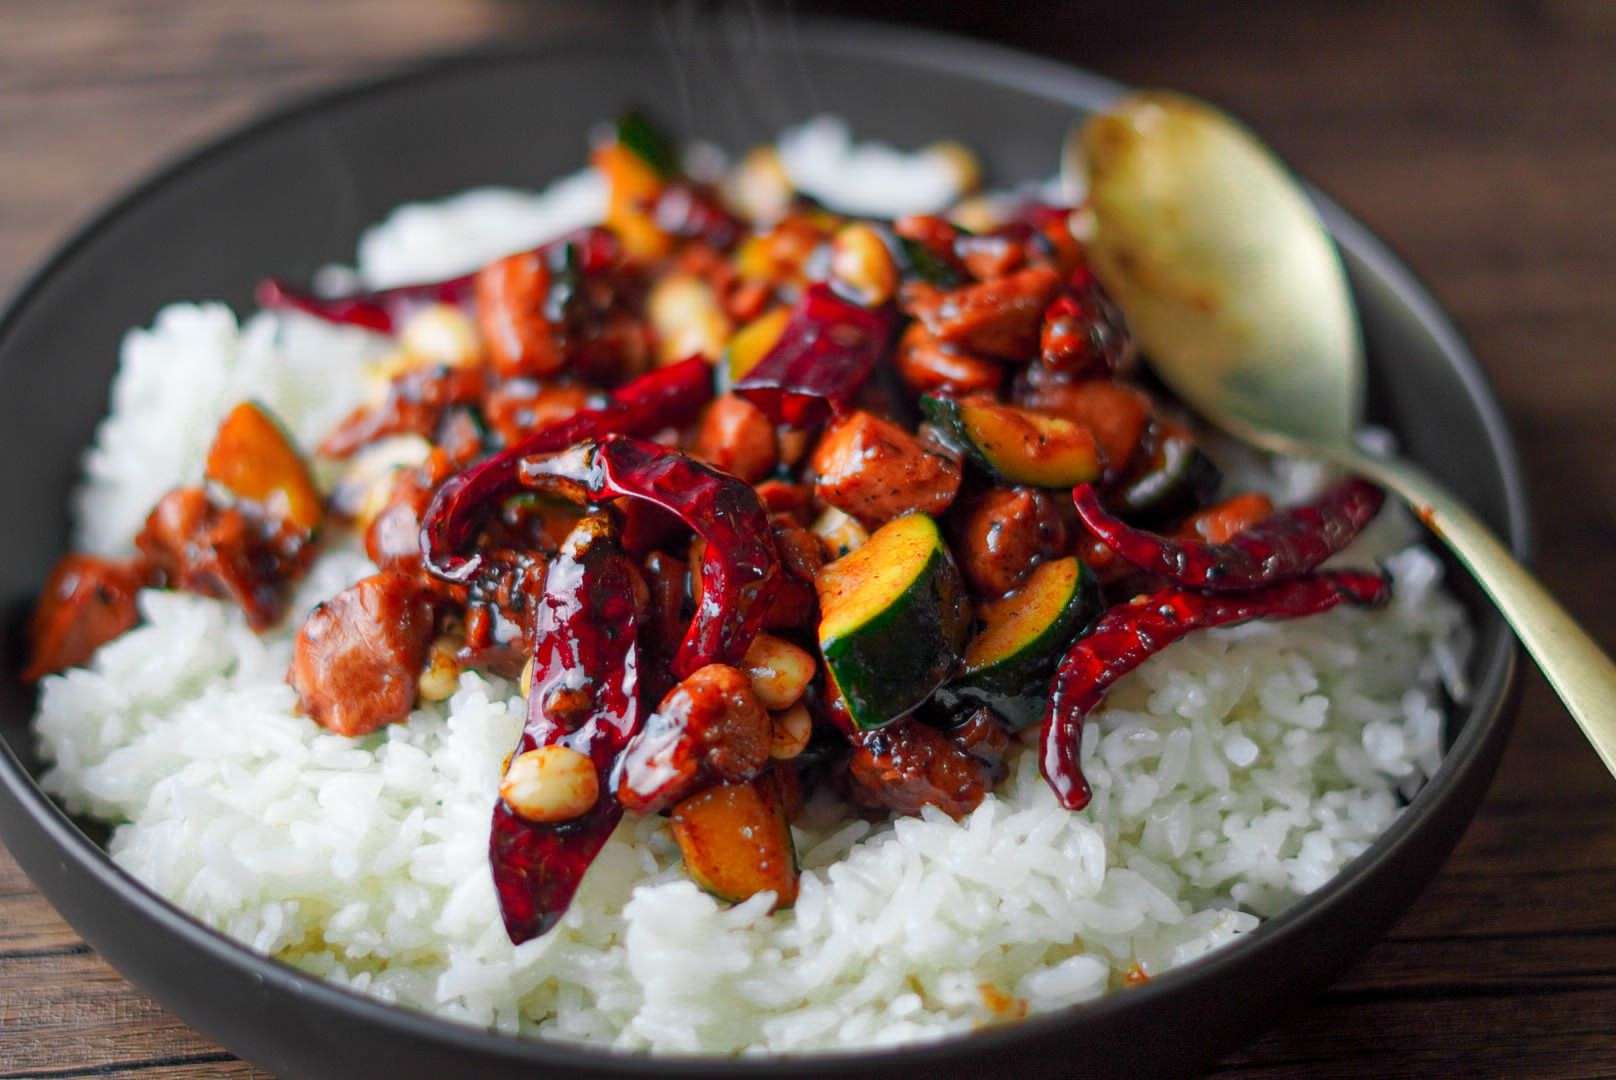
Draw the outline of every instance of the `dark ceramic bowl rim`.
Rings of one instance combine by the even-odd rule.
[[[746,1057],[655,1056],[501,1034],[371,999],[264,956],[194,919],[118,867],[40,787],[7,746],[0,742],[0,791],[51,840],[59,853],[168,933],[223,963],[245,969],[268,986],[382,1028],[410,1032],[471,1053],[511,1061],[667,1075],[776,1075],[856,1064],[869,1070],[943,1064],[967,1040],[975,1051],[987,1051],[1172,995],[1204,979],[1215,979],[1254,951],[1297,948],[1323,912],[1351,902],[1359,880],[1411,840],[1431,811],[1472,767],[1488,731],[1504,721],[1519,657],[1514,641],[1504,633],[1482,657],[1469,717],[1433,777],[1377,841],[1327,883],[1234,944],[1168,972],[1129,992],[1029,1018],[1019,1023],[900,1048]],[[154,171],[81,225],[16,291],[0,314],[1,343],[37,294],[93,237],[186,174],[270,131],[331,107],[441,78],[451,78],[468,66],[532,62],[556,53],[613,50],[606,34],[565,34],[518,46],[481,47],[421,61],[395,71],[316,93],[266,112]],[[1002,85],[1049,97],[1104,100],[1125,92],[1123,85],[1062,63],[1006,47],[908,27],[841,19],[800,19],[792,29],[794,47],[835,55],[879,58],[901,48],[906,62],[929,68],[970,72]],[[1423,285],[1386,246],[1337,204],[1308,186],[1333,237],[1389,285],[1448,358],[1499,462],[1510,546],[1519,557],[1527,557],[1531,544],[1524,478],[1506,421],[1485,376],[1464,340]]]

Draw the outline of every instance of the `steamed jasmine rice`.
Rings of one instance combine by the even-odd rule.
[[[665,1052],[770,1052],[880,1045],[930,1038],[1094,999],[1228,945],[1327,880],[1371,844],[1441,761],[1444,690],[1460,697],[1469,636],[1463,615],[1407,521],[1389,509],[1342,559],[1356,566],[1381,559],[1395,581],[1391,605],[1192,635],[1120,682],[1084,731],[1083,765],[1095,799],[1079,814],[1061,809],[1024,746],[1011,754],[1009,777],[958,823],[934,809],[881,824],[855,817],[827,790],[817,791],[793,830],[803,873],[795,908],[770,915],[767,895],[727,907],[687,880],[665,818],[630,816],[618,827],[555,931],[516,947],[506,939],[488,869],[488,817],[527,706],[513,682],[466,671],[452,696],[360,740],[329,733],[304,716],[285,677],[304,613],[374,570],[354,541],[326,548],[277,631],[254,634],[234,605],[177,592],[143,592],[141,625],[101,649],[90,666],[44,680],[37,724],[50,789],[72,812],[115,823],[109,849],[120,866],[204,922],[256,950],[377,998],[499,1031]],[[218,304],[174,304],[125,340],[119,374],[76,501],[78,548],[109,555],[127,551],[153,501],[177,484],[197,481],[213,426],[243,397],[267,403],[306,450],[367,395],[367,369],[386,349],[376,336],[279,313],[238,318]],[[536,194],[490,188],[400,209],[362,238],[356,268],[329,274],[379,286],[458,273],[601,216],[606,202],[600,178],[587,170]],[[839,176],[854,210],[936,209],[955,197],[947,155],[905,156],[851,143],[834,121],[820,121],[785,138],[781,156],[803,187],[835,206]],[[1224,475],[1286,503],[1308,496],[1327,479],[1309,464],[1261,461],[1223,449]]]

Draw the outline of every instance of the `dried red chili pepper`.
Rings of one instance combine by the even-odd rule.
[[[1209,596],[1170,588],[1109,609],[1062,659],[1052,682],[1051,699],[1041,730],[1040,770],[1064,807],[1080,811],[1090,800],[1090,788],[1082,774],[1080,756],[1083,721],[1118,679],[1190,632],[1260,619],[1288,619],[1320,613],[1345,602],[1368,607],[1384,602],[1390,594],[1387,580],[1377,574],[1362,572],[1321,573],[1232,596]]]
[[[653,221],[661,231],[680,238],[697,240],[724,252],[732,248],[746,230],[744,224],[721,204],[707,188],[685,181],[674,181],[664,186],[655,199],[650,210]]]
[[[806,288],[775,345],[734,386],[735,391],[760,407],[773,421],[795,427],[807,427],[848,406],[868,379],[891,338],[895,323],[891,308],[868,309],[837,296],[827,284],[815,283]]]
[[[1310,503],[1275,514],[1221,544],[1165,537],[1129,526],[1105,511],[1090,484],[1074,488],[1073,499],[1083,525],[1127,563],[1184,588],[1222,592],[1249,590],[1307,573],[1344,548],[1377,513],[1385,497],[1382,490],[1359,478],[1350,478]]]
[[[307,289],[273,277],[261,282],[256,291],[257,304],[266,309],[293,309],[333,323],[355,326],[386,334],[395,334],[413,314],[436,303],[457,306],[473,312],[476,272],[437,281],[410,284],[384,289],[330,297],[319,296]],[[620,247],[612,234],[601,227],[582,228],[531,250],[543,256],[569,251],[573,269],[585,275],[607,269],[619,259]]]
[[[1040,361],[1046,369],[1076,379],[1104,377],[1118,370],[1132,349],[1132,340],[1121,311],[1088,268],[1080,267],[1069,276],[1068,291],[1051,303],[1044,313],[1040,339]]]
[[[444,580],[463,584],[477,569],[478,555],[465,553],[500,499],[519,490],[518,463],[531,456],[558,452],[580,441],[616,434],[645,434],[691,420],[713,394],[711,370],[703,359],[693,358],[647,374],[615,390],[605,407],[584,410],[538,431],[482,463],[448,480],[438,491],[422,520],[421,545],[427,569]]]
[[[781,574],[767,514],[752,487],[680,452],[643,439],[616,435],[580,444],[568,453],[524,460],[518,470],[526,486],[556,489],[574,498],[596,500],[620,495],[645,500],[677,516],[703,539],[700,604],[672,661],[672,673],[681,679],[710,663],[739,663],[755,637],[772,602]]]
[[[615,760],[643,721],[639,700],[637,574],[629,559],[599,533],[599,518],[573,533],[548,573],[535,629],[534,674],[526,722],[513,756],[557,742],[590,758],[598,774],[600,795],[595,805],[579,817],[563,823],[543,824],[523,820],[501,798],[493,810],[489,855],[502,918],[511,942],[518,944],[548,932],[564,914],[582,878],[623,814],[608,779]]]
[[[444,280],[325,298],[279,278],[267,278],[257,286],[256,299],[261,308],[297,310],[328,322],[359,327],[385,334],[393,334],[410,316],[426,307],[441,304],[470,308],[475,274],[466,274]]]

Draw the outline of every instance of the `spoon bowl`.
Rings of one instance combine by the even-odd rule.
[[[1095,273],[1118,302],[1157,375],[1190,406],[1223,430],[1274,453],[1318,457],[1371,478],[1407,499],[1422,522],[1451,549],[1501,611],[1613,774],[1616,762],[1616,665],[1465,505],[1425,472],[1407,461],[1362,453],[1352,441],[1362,407],[1365,368],[1361,336],[1340,258],[1306,195],[1277,158],[1243,127],[1217,109],[1180,94],[1146,92],[1127,95],[1071,133],[1063,148],[1063,173],[1085,179],[1092,230],[1087,247]]]
[[[1236,419],[1312,441],[1345,446],[1361,419],[1366,374],[1362,341],[1342,264],[1331,240],[1303,192],[1260,140],[1214,108],[1178,94],[1151,92],[1131,95],[1081,128],[1066,148],[1084,167],[1095,229],[1088,248],[1096,271],[1124,309],[1147,355],[1158,359],[1156,370],[1178,395],[1217,420]]]

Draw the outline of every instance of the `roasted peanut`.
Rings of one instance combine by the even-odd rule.
[[[417,688],[419,699],[430,702],[441,702],[452,696],[459,683],[460,665],[456,657],[459,643],[448,637],[439,637],[432,645],[428,652],[426,662],[417,680]]]
[[[831,272],[834,277],[855,291],[866,305],[877,306],[891,299],[897,288],[898,272],[890,251],[880,235],[869,224],[857,223],[842,227],[832,241]]]
[[[833,561],[858,549],[869,537],[869,531],[854,518],[834,507],[829,507],[814,523],[810,530],[819,538],[826,558]]]
[[[647,314],[658,340],[658,360],[664,364],[674,363],[698,354],[715,361],[720,355],[732,329],[711,285],[693,275],[675,275],[663,279],[653,288],[647,301]]]
[[[594,806],[599,796],[599,780],[593,761],[577,751],[559,744],[552,744],[524,752],[512,760],[501,782],[500,795],[508,807],[522,819],[535,823],[552,823],[572,820],[581,816]]]
[[[746,653],[742,665],[750,678],[753,691],[764,706],[771,711],[785,710],[798,701],[814,676],[816,664],[812,655],[788,641],[770,634],[759,633]]]
[[[770,757],[777,760],[787,760],[797,757],[807,746],[812,734],[812,718],[807,706],[799,701],[788,709],[772,715],[772,736]]]
[[[455,366],[475,364],[482,358],[482,343],[475,325],[460,308],[444,304],[433,304],[412,315],[404,325],[399,339],[407,354],[420,358],[427,363]]]

